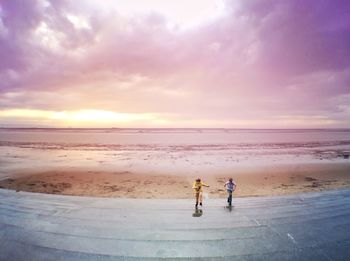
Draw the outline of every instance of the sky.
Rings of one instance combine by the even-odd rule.
[[[168,127],[272,128],[350,128],[350,0],[319,0],[315,1],[295,0],[136,0],[0,0],[0,127]]]

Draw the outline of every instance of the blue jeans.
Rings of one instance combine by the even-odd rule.
[[[227,202],[230,204],[228,205],[232,205],[232,195],[233,191],[231,190],[227,190],[228,196]]]

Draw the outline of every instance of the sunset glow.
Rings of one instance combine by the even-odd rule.
[[[152,121],[157,119],[155,115],[147,114],[136,114],[118,113],[110,111],[96,110],[63,111],[56,112],[56,111],[27,110],[27,109],[14,109],[10,110],[6,110],[0,111],[0,117],[4,119],[30,119],[45,122],[53,126],[60,127],[70,126],[71,127],[78,127],[91,126],[92,124],[96,124],[100,127],[108,127],[111,123],[116,124],[122,124],[123,127],[125,123],[135,122]]]
[[[0,1],[0,127],[200,127],[277,128],[350,128],[350,23],[348,17],[350,6],[348,1],[248,1],[212,0],[174,1],[153,0],[145,1],[129,0],[105,1],[91,0],[63,1],[35,0],[23,1]]]

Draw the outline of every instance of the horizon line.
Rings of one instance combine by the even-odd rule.
[[[0,127],[0,129],[18,129],[29,130],[33,129],[42,130],[80,130],[119,130],[350,130],[350,127],[336,127],[310,128],[306,127],[286,128],[279,127],[273,128],[247,128],[225,127]]]

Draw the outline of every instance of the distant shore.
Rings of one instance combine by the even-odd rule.
[[[215,198],[221,198],[227,196],[223,185],[230,176],[237,182],[237,188],[234,194],[235,197],[278,195],[284,195],[305,192],[320,191],[341,188],[350,187],[350,163],[344,163],[329,164],[274,165],[253,169],[239,170],[235,169],[231,171],[192,175],[157,173],[134,173],[126,171],[118,172],[78,170],[56,170],[41,172],[18,173],[0,181],[0,188],[11,189],[13,190],[55,194],[106,197],[149,198],[193,198],[192,182],[198,176],[211,187],[204,189],[204,197]]]

